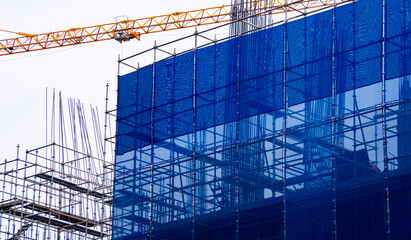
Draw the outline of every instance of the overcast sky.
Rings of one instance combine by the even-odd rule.
[[[103,117],[104,108],[105,88],[106,82],[111,85],[110,99],[113,107],[116,97],[115,93],[117,77],[117,61],[119,54],[126,56],[153,45],[154,39],[161,43],[187,34],[187,31],[176,30],[157,35],[153,34],[142,36],[142,41],[132,41],[124,45],[113,40],[27,53],[22,53],[9,56],[0,56],[0,163],[5,159],[14,159],[16,155],[16,147],[19,143],[22,151],[20,157],[24,156],[23,152],[27,149],[31,149],[44,145],[46,141],[46,87],[50,95],[53,88],[62,92],[63,100],[70,98],[79,98],[87,107],[91,104],[98,107],[100,113]],[[173,0],[142,1],[136,0],[72,0],[68,1],[60,0],[0,0],[0,29],[35,34],[114,22],[116,16],[126,15],[130,19],[134,19],[175,12],[229,4],[231,0],[211,0],[205,1]],[[0,40],[18,36],[0,31]]]

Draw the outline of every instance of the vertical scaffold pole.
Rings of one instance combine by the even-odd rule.
[[[1,197],[1,202],[4,202],[5,198],[6,186],[6,174],[1,174],[3,175],[2,183],[3,182],[2,186]],[[0,231],[3,231],[3,219],[6,219],[3,216],[4,213],[1,210],[0,212]],[[7,163],[7,159],[5,159],[3,164],[4,166],[4,168],[3,173],[6,173],[7,169],[6,167]]]
[[[241,52],[240,38],[242,34],[243,29],[242,28],[243,24],[240,21],[238,34],[236,40],[237,40],[236,63],[236,125],[235,129],[236,133],[235,138],[236,143],[235,146],[236,147],[235,154],[235,207],[236,221],[235,240],[239,240],[240,236],[239,230],[240,226],[239,213],[240,196],[239,181],[239,169],[240,165],[239,160],[240,156],[239,155],[239,151],[240,137],[239,139],[240,120],[241,116],[240,115],[240,50]]]
[[[195,208],[196,186],[196,73],[197,69],[196,66],[197,56],[198,32],[196,27],[194,35],[194,41],[193,64],[193,85],[192,92],[193,98],[192,96],[193,114],[193,127],[192,132],[193,130],[192,139],[192,215],[191,221],[192,219],[191,228],[191,236],[192,240],[196,239],[195,238]]]
[[[287,117],[288,98],[287,93],[287,78],[288,56],[288,38],[287,34],[288,14],[287,15],[288,9],[288,0],[285,0],[285,13],[283,38],[283,81],[282,85],[283,103],[283,115],[282,138],[282,178],[283,184],[282,188],[283,192],[283,240],[287,240],[287,223],[286,192],[286,131],[287,123],[286,125]]]
[[[386,240],[390,240],[391,235],[390,230],[390,202],[388,170],[387,141],[386,130],[387,132],[386,115],[386,55],[386,0],[382,0],[382,118],[383,116],[382,123],[383,145],[384,171],[385,193],[385,207],[386,229]]]
[[[108,120],[109,114],[108,109],[108,105],[109,97],[108,99],[109,93],[109,83],[107,83],[106,86],[105,107],[105,114],[104,131],[103,160],[103,164],[102,189],[102,195],[105,196],[106,192],[107,183],[106,180],[107,169],[108,167],[106,163],[107,145],[107,140],[108,142],[107,135]],[[104,228],[105,222],[103,222],[103,219],[105,219],[105,198],[104,196],[101,200],[101,218],[102,222],[100,227],[101,233],[101,239],[105,238],[103,234],[105,230]],[[118,68],[119,70],[119,65]]]
[[[151,147],[151,152],[150,154],[151,158],[150,163],[150,190],[149,211],[149,219],[148,236],[148,240],[150,240],[152,232],[151,231],[152,227],[153,209],[153,200],[154,170],[154,136],[155,130],[154,130],[155,108],[155,78],[156,70],[155,72],[156,62],[156,54],[157,46],[155,41],[153,49],[154,55],[152,79],[152,87],[151,112],[151,116],[150,127],[151,131],[150,135],[151,137],[150,141]]]
[[[332,93],[331,91],[332,97],[332,166],[331,170],[332,192],[332,204],[333,238],[335,240],[337,240],[337,229],[336,206],[336,176],[335,172],[336,162],[335,154],[336,134],[336,47],[337,41],[336,34],[336,0],[334,0],[332,14],[332,72]]]

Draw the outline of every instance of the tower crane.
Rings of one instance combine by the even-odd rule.
[[[131,39],[140,39],[142,35],[146,34],[185,28],[211,24],[227,22],[240,19],[234,19],[237,13],[245,13],[260,12],[260,14],[272,15],[286,12],[297,11],[304,13],[309,9],[330,6],[338,2],[347,2],[353,0],[255,0],[245,6],[234,4],[226,5],[182,12],[176,12],[169,14],[149,17],[132,20],[126,20],[105,24],[65,30],[39,34],[32,34],[2,30],[1,31],[18,34],[21,37],[0,40],[0,56],[48,49],[100,41],[114,39],[120,42],[127,41]]]

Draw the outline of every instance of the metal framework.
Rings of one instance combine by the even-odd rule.
[[[227,22],[241,18],[247,17],[251,12],[270,15],[296,11],[304,14],[308,9],[312,9],[333,5],[335,0],[273,0],[271,1],[263,0],[250,1],[247,5],[238,3],[196,10],[181,12],[132,20],[126,20],[113,23],[99,25],[79,28],[73,28],[66,30],[40,34],[32,34],[13,32],[24,36],[20,37],[0,40],[0,56],[67,46],[113,39],[122,42],[135,38],[140,39],[141,35],[184,28]]]
[[[271,228],[281,227],[281,239],[288,239],[298,235],[319,234],[329,227],[333,229],[332,238],[346,233],[336,231],[340,228],[337,222],[356,223],[361,221],[361,216],[338,217],[336,204],[351,199],[372,198],[377,204],[360,207],[370,210],[390,209],[389,178],[395,181],[409,179],[410,166],[407,145],[411,136],[406,126],[410,118],[409,94],[411,86],[409,76],[392,79],[387,88],[383,70],[383,82],[337,94],[335,74],[336,30],[335,9],[338,1],[328,1],[320,4],[333,3],[332,74],[332,96],[289,106],[287,94],[295,87],[288,77],[294,69],[287,69],[288,45],[293,43],[284,37],[284,67],[282,109],[242,120],[236,112],[235,120],[220,127],[216,126],[162,142],[154,143],[154,112],[151,116],[150,145],[146,148],[137,148],[117,158],[116,174],[119,198],[118,203],[116,239],[135,231],[143,233],[142,237],[166,239],[172,231],[177,239],[189,238],[184,231],[201,240],[201,232],[212,231],[219,228],[235,229],[235,237],[239,240],[239,231],[266,234],[262,229],[254,229],[253,221]],[[81,153],[78,146],[70,148],[54,142],[46,146],[28,151],[25,160],[17,159],[0,164],[3,191],[0,205],[1,223],[0,239],[26,239],[51,238],[106,239],[111,237],[111,225],[113,166],[102,154],[94,156],[89,152]],[[224,39],[214,40],[208,39],[203,32],[196,31],[190,38],[195,43],[193,52],[200,48],[270,26],[267,19],[256,18],[268,15],[268,11],[256,7],[244,15],[237,15],[236,22],[231,23],[232,35]],[[146,27],[135,28],[124,21],[124,29],[111,37],[122,41],[148,33],[206,24],[195,17],[192,25],[176,25],[174,17],[164,15],[164,21],[152,18]],[[304,229],[288,228],[299,216],[295,212],[302,209],[321,225],[321,229]],[[305,16],[313,5],[300,9],[288,5],[274,10],[286,12],[284,23],[292,19],[290,12],[296,13],[296,18]],[[168,44],[155,46],[148,52],[154,55],[154,66],[160,62],[160,53],[165,53],[167,58],[177,55],[164,50]],[[360,183],[366,186],[384,179],[385,189],[362,193],[355,184]],[[141,68],[130,63],[141,54],[137,54],[118,62],[134,71]],[[331,214],[319,221],[309,208],[330,210]],[[392,213],[387,211],[385,223],[388,227],[374,230],[389,237],[390,217]],[[240,94],[239,62],[236,62],[237,83],[234,91]],[[200,98],[195,89],[197,79],[193,77],[193,102]],[[196,129],[197,112],[194,104],[192,129]],[[374,99],[367,96],[380,90],[382,96]],[[386,87],[393,101],[387,103],[385,97]],[[183,13],[175,13],[181,21],[188,21]],[[310,193],[301,202],[295,195]],[[155,106],[155,91],[153,87],[151,107]],[[234,103],[239,106],[241,96],[237,94]],[[250,6],[241,1],[234,6]],[[159,80],[153,72],[153,85]],[[295,1],[295,5],[314,1]],[[194,73],[197,66],[194,53]],[[204,45],[199,43],[200,39],[207,41]],[[405,183],[409,196],[409,183]],[[135,29],[144,31],[137,35]],[[104,140],[113,140],[105,135]],[[319,240],[326,235],[317,235]],[[322,200],[324,205],[317,207]],[[240,55],[236,51],[237,61]]]
[[[55,97],[53,93],[53,98],[50,130],[51,143],[35,149],[26,151],[25,159],[19,158],[19,148],[16,159],[0,163],[0,186],[1,190],[0,209],[0,239],[110,239],[111,235],[112,195],[113,164],[110,158],[111,152],[109,142],[103,142],[109,132],[109,118],[106,114],[104,139],[102,135],[99,123],[97,109],[91,109],[91,116],[92,124],[87,123],[84,109],[80,102],[69,99],[68,103],[69,113],[64,113],[61,97],[59,103],[55,103]],[[71,134],[66,133],[65,116],[69,116],[69,127]],[[93,131],[89,136],[88,128],[93,126]],[[55,111],[58,104],[59,118]]]
[[[193,104],[185,113],[192,111],[191,116],[182,120],[176,117],[169,122],[171,129],[175,121],[187,121],[187,129],[196,129],[204,105],[231,104],[232,109],[219,110],[226,116],[231,114],[232,122],[155,142],[156,132],[164,130],[158,122],[168,118],[171,112],[176,116],[182,113],[170,104],[156,105],[156,101],[164,96],[156,94],[152,86],[151,103],[144,102],[138,94],[134,102],[136,108],[143,106],[142,114],[138,110],[118,121],[139,133],[145,134],[143,123],[150,124],[149,136],[141,136],[133,132],[123,134],[135,139],[135,147],[129,146],[129,151],[117,155],[116,172],[117,200],[113,206],[118,210],[114,220],[114,240],[132,236],[136,238],[165,239],[202,239],[212,236],[216,239],[239,239],[240,234],[251,232],[252,236],[267,234],[264,228],[272,228],[276,239],[291,239],[317,235],[317,239],[330,239],[346,232],[337,233],[337,222],[346,223],[352,219],[337,216],[336,202],[342,205],[353,199],[358,202],[364,196],[375,196],[379,204],[376,208],[379,214],[389,196],[380,190],[370,193],[361,193],[355,181],[366,184],[370,181],[382,181],[389,170],[394,178],[401,174],[399,153],[389,160],[381,154],[384,149],[381,144],[387,137],[382,135],[383,124],[389,125],[392,136],[392,150],[403,148],[404,143],[399,142],[400,136],[405,134],[401,127],[395,126],[395,121],[410,117],[404,109],[404,102],[400,100],[384,105],[381,98],[371,99],[368,94],[378,92],[384,83],[378,83],[344,93],[336,91],[336,14],[337,0],[331,10],[332,34],[330,38],[332,53],[332,63],[331,96],[295,104],[289,103],[299,90],[305,94],[304,81],[299,82],[289,76],[297,72],[296,68],[288,68],[288,45],[296,44],[284,34],[283,60],[284,70],[280,83],[283,87],[282,109],[246,118],[240,118],[238,106],[245,102],[242,107],[269,108],[257,100],[248,102],[239,85],[249,87],[249,93],[257,95],[264,91],[253,85],[249,86],[239,80],[240,56],[235,40],[232,54],[234,67],[229,69],[237,81],[232,90],[236,97],[230,98],[232,91],[215,98],[217,91],[209,90],[206,95],[196,90],[199,74],[197,68],[204,68],[205,62],[196,60],[200,51],[224,41],[256,31],[263,27],[286,23],[297,18],[304,18],[305,14],[288,14],[280,22],[259,26],[254,23],[266,23],[267,19],[262,20],[250,14],[247,18],[231,24],[232,29],[231,36],[213,41],[207,38],[208,31],[197,31],[189,37],[195,47],[185,52],[193,63],[187,71],[192,82],[192,94],[188,97]],[[156,72],[168,65],[161,65],[159,53],[167,53],[168,44],[156,45],[149,51],[155,63],[143,69],[153,69],[148,76],[139,65],[132,65],[148,52],[146,51],[118,61],[120,65],[139,72],[141,79],[147,79],[154,86],[166,78],[172,84],[172,76],[182,74],[174,68],[169,68],[166,75]],[[297,229],[298,211],[308,216],[305,222],[316,221],[318,229]],[[409,87],[409,77],[393,80],[400,91],[407,92]],[[390,108],[392,112],[391,118],[383,120],[382,108]],[[140,148],[136,142],[146,137],[150,145]],[[168,53],[164,58],[170,66],[174,57],[179,55]],[[217,56],[207,55],[209,62],[217,64]],[[323,216],[315,218],[321,207],[328,213]],[[251,67],[242,65],[242,68],[263,70],[265,66]],[[151,115],[145,119],[146,108],[153,108]],[[361,216],[349,216],[357,223]],[[136,92],[143,85],[138,81]],[[173,96],[173,90],[163,94]],[[270,75],[270,82],[278,81]],[[205,44],[199,44],[200,39],[205,39]],[[179,64],[186,60],[175,59]],[[241,56],[249,56],[245,50]],[[244,60],[243,64],[255,64]],[[219,92],[226,88],[219,86]],[[205,118],[214,118],[211,114]],[[229,229],[230,233],[221,233]],[[178,99],[173,104],[180,104]],[[170,237],[171,232],[177,235]],[[383,171],[385,165],[388,171]]]

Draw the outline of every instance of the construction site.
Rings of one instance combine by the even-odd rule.
[[[132,20],[124,17],[113,23],[35,35],[19,33],[20,37],[0,40],[0,57],[88,43],[90,46],[104,40],[125,43],[142,40],[148,34],[155,36],[165,31],[190,29],[188,33],[165,42],[153,41],[151,47],[121,55],[117,62],[118,68],[116,96],[110,96],[110,85],[106,84],[104,119],[97,108],[86,109],[80,100],[68,99],[67,105],[59,92],[48,91],[46,144],[24,152],[17,148],[17,157],[0,163],[0,240],[35,239],[72,239],[251,240],[381,239],[404,240],[411,238],[411,0],[301,0],[263,1],[232,0],[231,4]]]

